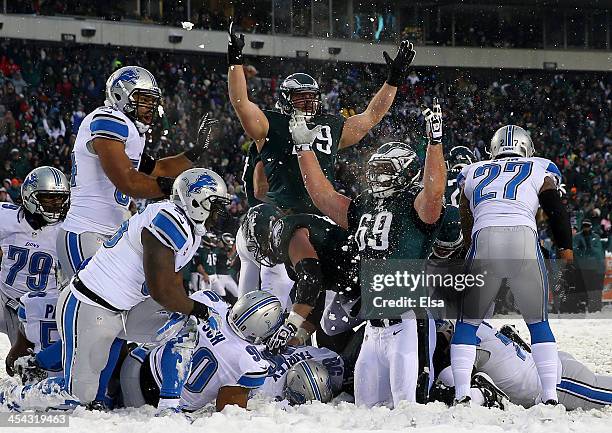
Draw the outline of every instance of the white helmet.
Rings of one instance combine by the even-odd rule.
[[[531,157],[535,152],[532,140],[528,132],[524,129],[515,125],[507,125],[498,129],[491,140],[489,153],[493,159],[500,155],[513,155],[527,157]]]
[[[176,178],[173,185],[172,201],[184,210],[188,217],[196,225],[196,234],[203,235],[206,231],[204,225],[212,214],[214,216],[224,211],[226,206],[230,203],[230,196],[227,192],[227,187],[221,176],[211,170],[200,168],[195,168],[184,171]]]
[[[329,402],[332,398],[332,388],[329,374],[325,366],[318,362],[311,359],[301,361],[291,367],[287,373],[284,394],[291,404],[303,404],[309,401],[319,401],[323,403]]]
[[[161,91],[154,77],[147,69],[136,66],[126,66],[115,71],[108,79],[106,83],[106,100],[105,104],[113,107],[129,116],[134,122],[137,128],[141,134],[146,133],[149,129],[161,101]],[[150,120],[144,122],[139,117],[138,110],[139,106],[147,108],[151,111],[151,116]],[[150,96],[156,99],[152,102],[139,101],[136,97],[137,94]]]
[[[65,175],[59,170],[53,167],[47,166],[42,166],[31,171],[26,177],[21,187],[21,194],[24,208],[30,213],[40,215],[47,224],[54,224],[64,219],[69,209],[70,201],[70,189],[69,182]]]
[[[260,344],[275,332],[282,323],[284,319],[282,305],[278,298],[274,295],[266,291],[258,290],[249,292],[240,297],[231,309],[228,315],[228,322],[233,330],[242,338],[247,341],[254,344]]]

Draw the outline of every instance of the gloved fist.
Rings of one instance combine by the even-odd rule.
[[[243,65],[243,56],[242,51],[245,45],[244,38],[244,34],[240,33],[241,34],[237,35],[233,32],[234,21],[231,21],[228,30],[228,51],[227,55],[228,65]]]
[[[430,140],[430,144],[440,144],[442,141],[442,133],[443,135],[442,126],[443,121],[442,118],[442,110],[437,98],[433,98],[433,110],[426,108],[423,109],[423,114],[425,118],[426,124],[426,133]]]
[[[218,123],[218,119],[213,119],[211,113],[205,113],[200,120],[197,135],[196,144],[193,148],[186,151],[184,155],[193,163],[197,162],[202,156],[205,150],[209,145],[213,134],[213,127]]]
[[[383,52],[383,56],[389,69],[387,83],[392,86],[398,87],[405,83],[408,73],[408,69],[416,54],[412,43],[404,39],[400,44],[396,57],[393,60],[386,51]]]
[[[310,148],[315,139],[322,129],[322,125],[316,125],[313,129],[309,129],[307,125],[305,116],[295,114],[291,116],[289,123],[289,128],[296,151],[303,150],[311,150]]]
[[[287,320],[284,324],[280,326],[278,330],[270,337],[266,344],[269,350],[274,351],[278,350],[286,346],[289,340],[296,335],[298,329],[295,325]]]

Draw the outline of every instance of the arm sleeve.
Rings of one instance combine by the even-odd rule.
[[[129,130],[126,122],[122,119],[111,114],[101,112],[101,113],[94,115],[93,119],[90,125],[90,130],[93,138],[102,138],[121,141],[121,142],[125,143],[129,134]]]
[[[143,153],[141,157],[138,169],[138,171],[146,174],[149,175],[152,173],[156,165],[156,160],[151,156],[144,152]]]
[[[561,249],[572,249],[572,237],[569,216],[565,207],[562,202],[558,191],[550,189],[539,194],[539,201],[544,211],[550,220],[550,226],[556,246]]]

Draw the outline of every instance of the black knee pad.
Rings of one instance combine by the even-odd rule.
[[[296,298],[295,302],[299,304],[305,304],[314,307],[321,291],[323,290],[323,276],[319,259],[314,258],[306,258],[298,262],[294,267],[297,279],[296,280]]]

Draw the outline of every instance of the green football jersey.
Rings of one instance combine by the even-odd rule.
[[[216,256],[211,248],[204,246],[199,248],[197,254],[196,264],[202,264],[204,270],[208,275],[212,275],[216,274]]]
[[[289,127],[290,116],[274,111],[264,111],[269,123],[268,135],[260,153],[260,159],[263,163],[269,186],[268,196],[275,205],[284,210],[290,210],[294,213],[320,213],[311,200],[303,183],[297,157],[293,152],[293,143]],[[314,117],[312,122],[323,127],[313,143],[313,147],[325,176],[332,182],[334,182],[335,162],[344,123],[344,118],[340,115],[321,114]]]
[[[228,256],[227,251],[223,248],[216,247],[213,251],[214,256],[215,254],[216,260],[216,275],[229,275]]]
[[[423,187],[416,186],[388,198],[380,199],[374,198],[368,190],[350,203],[348,212],[349,230],[354,236],[362,260],[385,259],[424,259],[428,257],[432,244],[436,237],[442,218],[434,224],[425,224],[419,217],[414,207],[414,200]]]
[[[445,191],[445,204],[448,206],[452,206],[459,207],[459,195],[461,191],[456,181],[457,175],[461,172],[456,170],[449,170],[447,180],[447,185]]]
[[[263,202],[255,198],[253,177],[256,164],[260,160],[255,141],[250,144],[247,154],[242,179],[247,200],[248,207],[252,207],[262,203]]]

